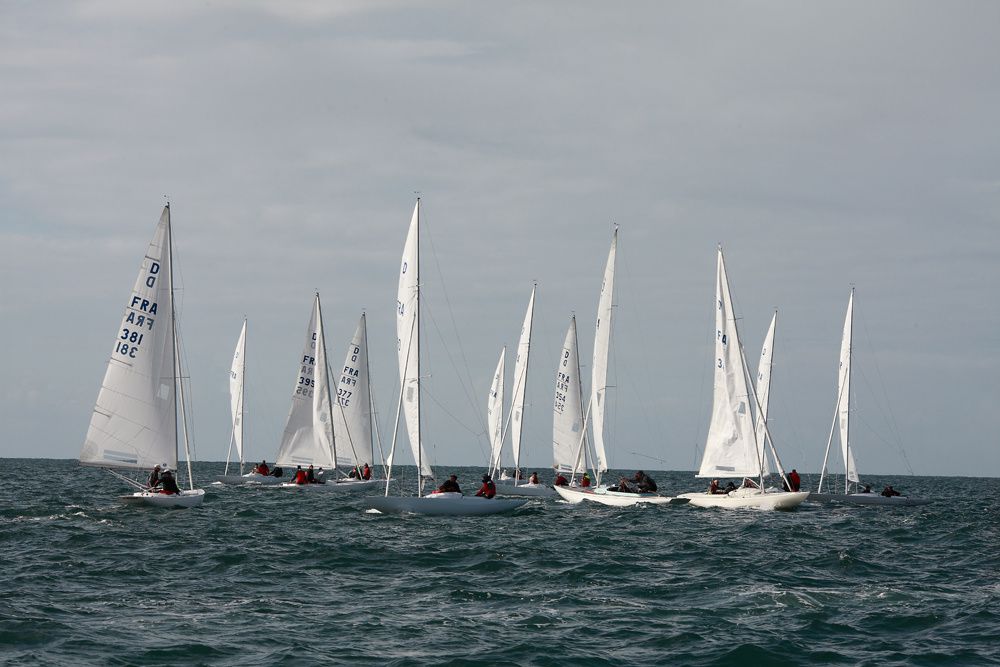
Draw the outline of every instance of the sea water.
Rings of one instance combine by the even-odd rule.
[[[620,508],[536,498],[512,514],[470,518],[379,515],[363,511],[362,495],[210,485],[222,464],[196,463],[195,480],[207,492],[203,507],[171,510],[125,506],[115,498],[129,489],[107,473],[68,461],[0,460],[0,661],[11,664],[418,665],[1000,665],[1000,480],[882,476],[869,480],[936,501],[923,507],[841,507],[807,504],[790,512],[738,511],[675,506]],[[705,486],[688,472],[650,472],[668,495]],[[438,473],[456,472],[466,491],[475,491],[481,470],[443,466]],[[412,494],[413,468],[403,470],[401,490]]]

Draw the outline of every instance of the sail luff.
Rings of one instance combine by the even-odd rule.
[[[612,323],[615,265],[618,236],[618,228],[616,224],[605,268],[599,302],[595,330],[590,401],[592,406],[591,414],[593,429],[593,437],[596,462],[595,468],[598,474],[608,471],[604,432],[608,366]]]
[[[535,297],[537,285],[532,290],[519,339],[514,369],[514,383],[513,394],[510,411],[512,451],[515,471],[520,467],[521,442],[523,431],[523,414],[526,389]]]
[[[169,254],[169,206],[165,206],[146,252],[122,316],[79,459],[84,465],[141,469],[164,463],[173,468],[177,463],[176,375],[175,368],[171,265]]]

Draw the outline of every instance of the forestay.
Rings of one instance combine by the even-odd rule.
[[[615,266],[618,230],[616,225],[608,256],[599,301],[593,355],[591,391],[591,414],[593,422],[593,433],[597,472],[602,473],[608,470],[604,436],[605,404],[612,321]]]
[[[292,398],[292,402],[276,461],[279,466],[312,465],[331,468],[336,466],[333,442],[332,415],[320,300],[317,292],[307,330]]]
[[[491,385],[487,403],[487,429],[491,447],[491,469],[499,468],[499,461],[503,440],[503,418],[504,384],[506,345],[501,352]]]
[[[334,428],[337,465],[353,467],[373,462],[372,447],[371,408],[369,397],[368,357],[366,327],[366,316],[362,315],[355,332],[347,348],[347,352],[337,386],[334,410]]]
[[[553,408],[553,455],[555,468],[564,471],[575,471],[579,469],[583,423],[581,387],[575,315],[571,320],[560,356],[555,379],[555,392]]]
[[[419,353],[420,328],[419,313],[419,223],[420,203],[419,198],[414,209],[402,256],[397,297],[397,316],[396,325],[398,358],[402,406],[414,460],[424,477],[432,477],[433,473],[428,456],[421,440],[420,372]]]
[[[757,477],[760,473],[748,385],[744,371],[744,359],[733,310],[731,294],[721,246],[718,253],[713,409],[703,457],[698,477]]]
[[[176,381],[174,347],[174,318],[171,293],[170,216],[169,206],[164,209],[143,261],[115,336],[115,341],[80,456],[80,463],[108,467],[131,468],[150,468],[163,463],[175,468],[177,463]]]

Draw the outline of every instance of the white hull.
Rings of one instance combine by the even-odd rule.
[[[874,493],[836,494],[812,492],[807,499],[812,502],[829,503],[837,503],[857,505],[898,506],[913,506],[930,504],[930,499],[911,498],[906,496],[899,496],[887,497]]]
[[[718,507],[730,509],[749,508],[767,510],[786,510],[795,508],[809,496],[809,492],[761,491],[754,489],[738,489],[727,494],[710,494],[706,492],[680,494],[678,498],[687,498],[691,505],[698,507]]]
[[[285,488],[298,489],[309,491],[324,492],[348,492],[364,490],[368,490],[372,488],[384,486],[384,480],[359,480],[348,479],[344,480],[328,481],[324,483],[306,484],[297,484],[293,482],[285,482],[280,484],[280,488]]]
[[[119,497],[122,502],[131,505],[147,505],[157,507],[179,507],[183,508],[199,506],[203,503],[205,492],[202,488],[192,490],[184,490],[179,494],[163,494],[155,492],[141,491]]]
[[[364,503],[367,507],[383,513],[409,513],[427,515],[452,516],[465,516],[495,514],[514,510],[529,501],[521,499],[500,500],[473,496],[464,496],[458,493],[437,493],[421,497],[376,496],[364,497]]]
[[[504,496],[546,497],[554,497],[556,493],[551,486],[547,486],[542,484],[536,484],[524,483],[516,485],[512,482],[505,483],[501,482],[496,484],[496,489],[497,495]]]
[[[216,481],[224,484],[237,485],[277,485],[288,479],[286,478],[280,478],[253,473],[244,475],[220,475],[216,477]]]
[[[585,501],[590,501],[610,506],[623,507],[644,504],[685,504],[689,501],[685,498],[674,498],[653,493],[625,493],[614,491],[610,491],[603,487],[585,489],[577,487],[569,487],[561,486],[554,488],[557,493],[568,502],[575,504]]]

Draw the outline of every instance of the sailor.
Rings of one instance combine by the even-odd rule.
[[[161,465],[155,465],[148,479],[147,486],[152,489],[160,485],[161,482],[160,477],[161,469]]]
[[[361,474],[362,480],[371,480],[371,469],[366,461],[363,467]]]
[[[307,484],[307,477],[305,472],[301,469],[301,465],[298,465],[295,475],[294,482],[295,484],[302,485]]]
[[[713,479],[710,484],[709,489],[709,494],[717,494],[721,493],[719,487],[719,483],[718,479]]]
[[[558,472],[554,480],[553,486],[568,486],[569,482],[561,472]]]
[[[644,493],[652,493],[657,491],[657,486],[655,481],[641,470],[638,470],[635,474],[633,481],[637,483],[639,492]]]
[[[609,490],[616,491],[623,493],[633,493],[638,492],[629,486],[628,481],[625,477],[621,477],[618,486],[610,488]]]
[[[894,489],[892,485],[887,485],[883,490],[880,495],[886,497],[901,496],[900,492]]]
[[[310,464],[306,473],[306,483],[313,484],[317,483],[317,480],[315,474],[314,468],[312,464]]]
[[[261,475],[266,476],[270,475],[270,470],[267,464],[266,465],[266,460],[262,460],[260,464],[256,468],[256,472]]]
[[[164,465],[161,470],[161,475],[160,480],[162,487],[160,493],[169,495],[180,494],[180,490],[177,484],[172,472],[168,466]]]
[[[489,475],[484,474],[482,478],[482,485],[475,495],[478,497],[484,497],[491,500],[496,494],[496,488],[494,483]]]
[[[537,472],[533,472],[529,478],[529,484],[533,484],[535,485],[539,484],[539,480],[538,477]]]
[[[448,480],[446,480],[438,487],[438,492],[445,493],[453,492],[454,493],[461,493],[461,490],[457,481],[457,477],[455,474],[451,474]]]
[[[590,472],[585,472],[580,480],[580,484],[583,488],[587,488],[590,484]]]
[[[799,492],[801,485],[801,480],[800,476],[795,469],[791,469],[793,470],[788,474],[788,481],[790,486],[790,490],[794,492]]]

